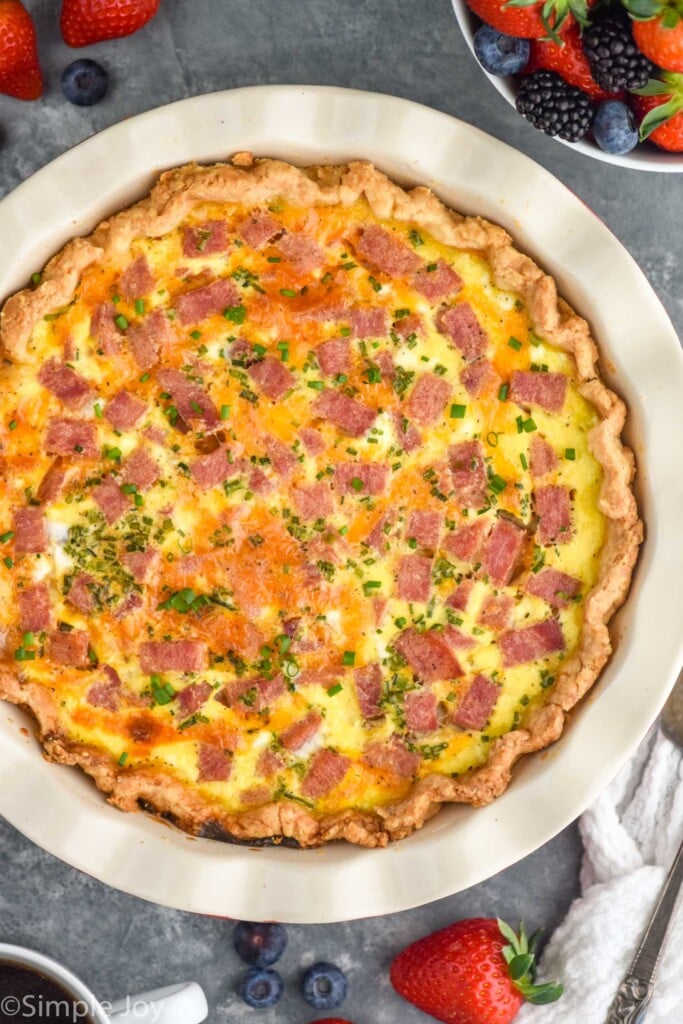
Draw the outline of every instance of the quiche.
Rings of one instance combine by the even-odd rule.
[[[635,460],[620,438],[626,407],[602,382],[588,325],[557,295],[555,283],[496,225],[451,211],[425,186],[406,191],[366,162],[304,168],[241,153],[225,164],[183,167],[163,174],[149,197],[69,244],[2,309],[0,564],[1,695],[33,712],[47,758],[83,768],[118,809],[152,811],[197,836],[313,846],[337,838],[374,848],[410,834],[449,801],[484,805],[505,790],[516,760],[558,739],[568,712],[593,684],[611,651],[608,621],[626,594],[643,532],[631,487]]]

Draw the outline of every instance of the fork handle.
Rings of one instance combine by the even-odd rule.
[[[661,891],[647,927],[629,970],[618,990],[604,1024],[642,1024],[646,1016],[648,1006],[654,990],[654,984],[666,938],[675,915],[683,877],[683,847],[682,843]]]

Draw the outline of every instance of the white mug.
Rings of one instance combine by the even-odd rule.
[[[42,973],[66,991],[75,1004],[74,1024],[81,1024],[89,1019],[95,1024],[200,1024],[208,1017],[208,1005],[202,988],[195,982],[181,983],[157,990],[123,998],[113,1003],[100,1001],[77,976],[53,959],[26,948],[0,943],[0,961],[8,961]],[[15,1013],[20,1010],[20,1005],[8,1005],[7,1009]],[[40,1012],[34,1012],[32,1020],[40,1021]],[[12,999],[11,994],[5,994],[5,999]]]

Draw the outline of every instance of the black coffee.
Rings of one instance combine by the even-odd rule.
[[[0,960],[0,1024],[26,1024],[29,1020],[36,1024],[94,1024],[88,1008],[54,980],[39,971],[12,961]]]

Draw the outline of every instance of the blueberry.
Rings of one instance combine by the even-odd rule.
[[[592,131],[596,143],[604,152],[612,154],[625,154],[633,150],[638,143],[639,137],[638,129],[632,111],[624,102],[617,100],[606,100],[599,105],[592,124]]]
[[[268,969],[251,968],[237,987],[237,994],[251,1007],[257,1009],[267,1008],[276,1004],[280,999],[283,993],[284,985],[282,978],[276,971]]]
[[[67,99],[72,103],[79,106],[91,106],[101,101],[107,92],[109,79],[107,71],[96,61],[89,59],[78,59],[66,67],[62,73],[61,78],[62,91]]]
[[[267,967],[274,963],[282,956],[287,944],[287,931],[281,924],[270,924],[247,922],[238,922],[234,930],[233,937],[235,950],[242,960],[251,965],[261,968]]]
[[[315,1009],[324,1010],[334,1009],[342,1003],[347,993],[347,982],[344,973],[333,964],[322,962],[310,967],[303,976],[301,984],[302,993],[307,1002]]]
[[[530,54],[530,40],[508,36],[499,32],[484,23],[476,32],[474,36],[474,47],[477,58],[484,69],[491,74],[499,76],[513,75],[522,70],[528,62]]]

